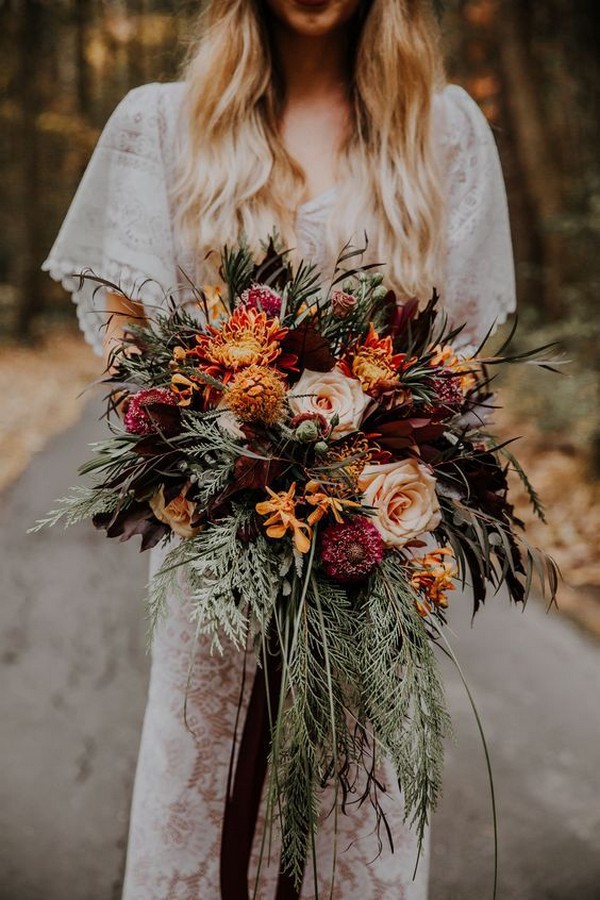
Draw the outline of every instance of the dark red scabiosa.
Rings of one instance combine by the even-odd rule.
[[[344,523],[334,523],[327,526],[321,534],[321,561],[328,576],[341,583],[351,583],[364,580],[376,569],[383,559],[384,547],[381,535],[371,520],[364,516],[356,516]]]
[[[177,406],[177,398],[169,389],[161,388],[151,388],[142,390],[127,397],[126,410],[123,418],[125,429],[130,433],[142,436],[159,433],[163,429],[161,421],[162,417],[158,409],[153,413],[152,406]]]
[[[282,299],[280,295],[274,290],[266,285],[255,284],[243,292],[240,298],[240,303],[250,308],[264,311],[269,317],[273,318],[278,317],[281,311]]]

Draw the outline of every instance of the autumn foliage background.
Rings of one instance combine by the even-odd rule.
[[[570,362],[563,377],[518,367],[505,385],[500,428],[524,436],[517,449],[548,508],[549,526],[535,529],[534,538],[552,551],[564,569],[565,581],[559,605],[600,635],[600,562],[597,548],[600,529],[600,252],[600,157],[598,153],[600,110],[600,24],[595,0],[447,0],[443,26],[449,78],[464,85],[481,106],[494,129],[502,158],[509,198],[517,269],[520,325],[516,344],[527,347],[558,340]],[[0,487],[12,480],[51,434],[68,426],[80,412],[79,390],[98,374],[98,360],[90,354],[75,330],[72,302],[39,268],[53,240],[102,127],[118,100],[132,87],[143,82],[174,79],[199,3],[181,0],[5,0],[0,3],[0,313]]]

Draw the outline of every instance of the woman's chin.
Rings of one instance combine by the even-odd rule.
[[[267,7],[282,26],[300,36],[307,37],[323,37],[336,32],[348,24],[357,13],[360,5],[360,0],[265,0]]]

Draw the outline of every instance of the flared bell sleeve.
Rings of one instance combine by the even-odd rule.
[[[101,135],[54,244],[42,268],[69,291],[76,305],[79,323],[86,339],[100,356],[103,351],[103,330],[107,317],[104,291],[91,281],[80,282],[79,273],[91,270],[96,275],[118,284],[129,297],[142,301],[146,312],[164,304],[167,292],[175,286],[177,279],[163,145],[165,139],[161,100],[166,85],[148,84],[130,91],[113,112]]]
[[[456,85],[448,85],[442,93],[441,98],[445,122],[445,145],[447,208],[446,272],[440,293],[452,324],[465,326],[457,342],[464,346],[477,347],[489,331],[501,325],[516,308],[515,270],[506,192],[500,160],[494,137],[488,122],[478,106],[465,90]]]

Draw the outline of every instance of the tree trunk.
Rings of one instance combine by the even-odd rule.
[[[88,38],[89,26],[93,11],[93,0],[76,0],[74,7],[75,32],[75,54],[77,97],[77,108],[80,115],[85,119],[90,115],[92,97],[90,73],[86,55],[86,46]]]
[[[18,304],[16,320],[17,335],[23,339],[31,338],[34,319],[43,311],[43,292],[40,269],[40,259],[42,240],[42,218],[39,137],[37,127],[37,116],[41,108],[38,75],[43,35],[44,3],[40,0],[21,0],[19,7],[19,25],[17,35],[19,55],[17,94],[20,121],[18,146],[21,189],[20,213],[21,225],[21,237],[18,265]]]
[[[558,169],[552,156],[550,135],[543,117],[535,68],[526,38],[528,30],[527,8],[514,0],[506,0],[502,5],[498,21],[499,35],[499,50],[503,79],[507,87],[506,94],[507,111],[511,122],[518,156],[525,176],[524,183],[539,224],[543,267],[542,283],[544,308],[549,318],[555,321],[561,314],[560,293],[564,281],[561,262],[564,249],[562,238],[556,230],[556,220],[562,209],[562,187]]]

